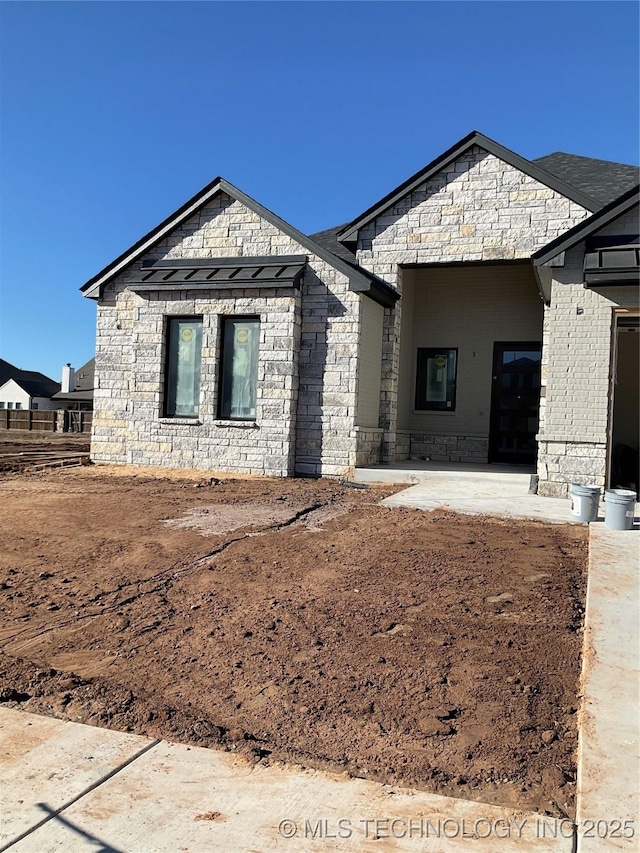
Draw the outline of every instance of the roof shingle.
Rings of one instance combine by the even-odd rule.
[[[640,169],[636,166],[560,152],[555,152],[532,161],[558,178],[597,199],[604,205],[613,201],[639,182]]]

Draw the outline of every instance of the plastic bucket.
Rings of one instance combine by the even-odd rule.
[[[571,515],[578,520],[589,523],[595,521],[598,516],[598,509],[601,492],[601,487],[594,485],[585,485],[571,484]]]
[[[605,491],[605,524],[607,528],[614,530],[632,530],[637,495],[634,491],[619,489],[611,489]]]

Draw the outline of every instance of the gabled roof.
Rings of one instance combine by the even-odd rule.
[[[532,259],[535,266],[543,265],[561,253],[571,248],[592,234],[639,205],[640,201],[640,187],[637,185],[584,221],[580,223],[533,254]]]
[[[342,229],[337,235],[339,240],[348,242],[356,239],[358,230],[380,215],[408,194],[452,163],[473,146],[478,146],[517,169],[590,211],[597,211],[603,205],[596,198],[567,183],[562,179],[478,132],[473,131],[426,166]]]
[[[338,240],[337,234],[350,223],[343,223],[343,224],[311,234],[310,237],[319,245],[341,258],[352,264],[357,263],[356,256],[354,252],[346,245]]]
[[[55,382],[42,374],[34,373],[31,375],[40,378],[25,378],[25,376],[11,377],[8,381],[13,381],[26,393],[31,397],[40,397],[49,398],[53,396],[61,387],[59,383]]]
[[[43,396],[48,397],[58,389],[60,385],[42,373],[35,371],[29,371],[23,370],[0,358],[0,388],[12,379],[24,390],[32,396]],[[25,387],[25,383],[35,383],[39,387],[52,389],[54,390],[43,394],[33,394]]]
[[[531,161],[571,185],[597,199],[604,205],[609,204],[640,181],[640,169],[636,166],[560,152],[555,152]]]
[[[94,390],[95,364],[95,356],[86,363],[75,371],[74,376],[74,389],[78,391]]]
[[[10,379],[17,375],[21,374],[23,371],[10,363],[0,358],[0,387],[6,383]]]
[[[348,277],[352,291],[365,293],[379,303],[385,305],[391,305],[399,298],[399,294],[391,286],[364,270],[355,268],[343,259],[335,255],[295,228],[221,177],[217,177],[177,210],[83,285],[80,289],[88,298],[98,298],[104,286],[128,266],[150,250],[175,228],[206,205],[218,193],[223,192],[243,204],[308,250]]]

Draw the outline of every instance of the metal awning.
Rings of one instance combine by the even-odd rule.
[[[585,286],[601,285],[640,284],[640,244],[620,244],[595,247],[585,253],[584,270]]]
[[[241,288],[299,288],[307,262],[307,255],[286,256],[215,258],[201,258],[172,260],[144,261],[142,267],[126,285],[135,292],[168,290],[207,290]]]

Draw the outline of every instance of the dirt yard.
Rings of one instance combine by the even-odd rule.
[[[90,467],[39,473],[6,473],[0,477],[0,701],[34,711],[192,744],[238,750],[252,761],[296,763],[554,815],[572,814],[575,783],[576,718],[587,544],[583,528],[503,521],[380,507],[377,502],[393,489],[356,490],[331,481],[234,479],[220,481],[204,475]]]
[[[62,433],[46,433],[35,431],[10,430],[0,432],[0,473],[13,472],[37,468],[39,469],[61,463],[73,456],[80,454],[86,455],[87,461],[90,447],[90,436],[86,434]]]

